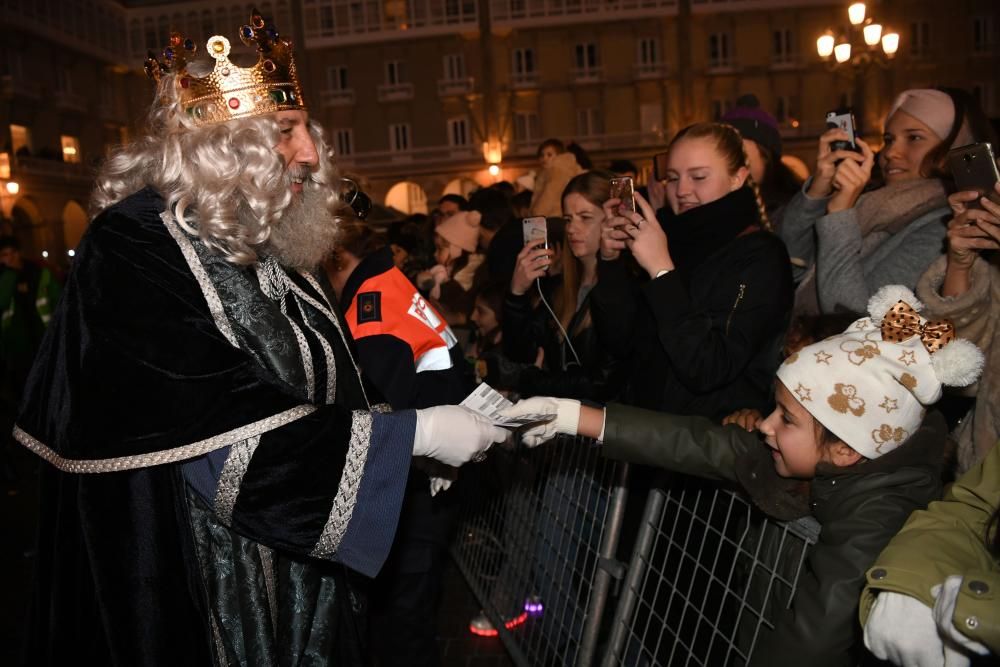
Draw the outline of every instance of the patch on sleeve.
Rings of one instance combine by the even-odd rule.
[[[370,322],[377,322],[382,320],[381,313],[381,292],[366,292],[357,294],[357,321],[358,325]]]

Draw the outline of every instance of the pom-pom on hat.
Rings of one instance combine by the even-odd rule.
[[[868,302],[870,317],[857,320],[843,333],[806,347],[789,357],[778,370],[777,376],[804,408],[840,439],[867,458],[874,459],[898,447],[920,426],[928,407],[941,397],[942,385],[967,386],[977,380],[985,363],[982,352],[970,342],[955,338],[954,327],[946,320],[930,322],[918,315],[923,306],[908,288],[895,285],[881,288]]]
[[[480,230],[481,213],[475,211],[463,211],[455,214],[439,223],[434,231],[450,243],[470,253],[474,253],[477,249]]]

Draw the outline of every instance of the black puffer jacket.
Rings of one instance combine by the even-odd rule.
[[[745,187],[722,198],[675,216],[668,213],[662,221],[677,270],[642,284],[629,273],[625,259],[599,262],[599,281],[590,298],[595,329],[605,347],[622,355],[628,365],[626,387],[619,400],[627,404],[681,414],[703,415],[717,420],[739,408],[755,408],[765,413],[771,405],[773,375],[781,361],[781,348],[792,308],[794,292],[788,255],[780,238],[759,228],[757,206],[752,190]]]
[[[603,453],[608,457],[650,465],[700,477],[739,483],[747,490],[754,504],[769,514],[786,519],[808,513],[822,525],[818,542],[808,549],[794,596],[788,609],[776,609],[773,632],[762,627],[751,665],[808,665],[812,667],[847,667],[857,664],[864,654],[858,615],[858,600],[865,584],[865,573],[911,513],[939,497],[941,461],[947,432],[943,416],[932,412],[921,427],[901,447],[877,459],[843,469],[821,463],[809,485],[809,498],[796,494],[797,482],[776,476],[767,447],[755,436],[736,426],[721,427],[701,417],[682,417],[611,404],[607,409]]]

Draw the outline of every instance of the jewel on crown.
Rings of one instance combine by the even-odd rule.
[[[284,110],[305,110],[290,40],[281,39],[273,24],[267,24],[259,12],[253,9],[249,24],[240,28],[240,39],[247,46],[255,45],[258,55],[257,63],[249,68],[238,67],[229,60],[231,46],[227,37],[216,35],[207,40],[207,52],[216,61],[213,70],[205,77],[194,76],[187,69],[197,50],[196,43],[173,32],[160,60],[151,51],[145,62],[145,70],[148,76],[158,82],[163,75],[174,75],[181,105],[195,124],[205,125]]]

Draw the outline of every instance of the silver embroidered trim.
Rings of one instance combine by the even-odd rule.
[[[344,348],[351,363],[361,387],[362,394],[366,405],[370,407],[370,402],[367,396],[359,367],[351,352],[350,346],[337,317],[327,308],[303,290],[293,281],[289,281],[289,285],[293,293],[298,297],[318,310],[331,321],[344,344]],[[314,286],[316,281],[309,274],[299,271],[300,275],[304,276]]]
[[[212,630],[216,653],[220,667],[228,667],[229,663],[225,644],[219,626],[213,613],[209,610],[209,618]]]
[[[290,281],[277,260],[272,256],[268,256],[262,262],[258,262],[254,267],[257,274],[260,287],[263,293],[275,301],[279,301],[283,300],[288,291],[288,284]]]
[[[334,308],[327,297],[326,293],[312,274],[305,271],[299,271],[299,273],[307,282],[322,298],[322,304],[328,313],[332,314],[333,308]]]
[[[354,411],[352,415],[351,435],[346,459],[338,490],[327,522],[318,541],[311,554],[313,557],[328,558],[334,554],[343,538],[357,502],[357,496],[369,450],[372,433],[373,416],[371,412],[363,411]]]
[[[306,328],[314,334],[322,347],[323,352],[327,369],[325,400],[326,404],[334,404],[336,396],[336,362],[332,348],[324,336],[309,324],[308,318],[303,317]]]
[[[308,400],[313,401],[315,398],[315,390],[316,386],[315,373],[312,356],[307,340],[301,329],[283,308],[282,311],[292,329],[298,344],[303,367],[306,377],[306,390]]]
[[[375,405],[371,407],[372,412],[385,414],[386,413],[391,413],[393,410],[389,403],[380,403]]]
[[[268,605],[272,622],[272,636],[276,636],[278,629],[278,603],[276,595],[276,578],[272,550],[264,545],[258,543],[257,546],[264,577],[265,590],[268,600]]]
[[[232,446],[224,465],[218,481],[214,505],[215,513],[224,524],[230,524],[239,489],[252,457],[260,441],[260,435],[256,435]]]
[[[225,312],[220,298],[205,269],[197,255],[190,238],[179,226],[168,211],[164,211],[159,215],[167,229],[178,245],[207,302],[210,311],[218,329],[234,347],[240,347]]]
[[[70,459],[64,458],[16,425],[13,432],[14,438],[31,451],[58,469],[64,472],[85,474],[113,472],[138,469],[188,460],[273,430],[313,413],[317,408],[312,405],[301,405],[275,415],[210,438],[179,447],[139,455],[100,459]]]

